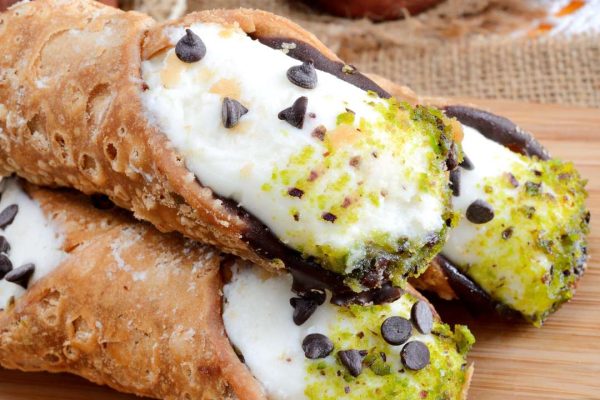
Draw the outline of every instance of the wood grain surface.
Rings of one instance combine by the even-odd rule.
[[[435,302],[446,321],[468,323],[478,339],[470,357],[476,367],[469,398],[478,400],[535,399],[600,399],[600,245],[600,110],[496,101],[466,99],[462,102],[473,103],[510,118],[535,134],[554,156],[574,161],[582,174],[589,180],[588,187],[589,194],[588,205],[592,214],[592,230],[589,240],[591,258],[587,271],[580,284],[575,298],[550,318],[543,328],[538,329],[524,323],[499,321],[495,316],[472,316],[459,305]],[[51,399],[72,400],[114,400],[135,399],[86,382],[73,376],[0,370],[0,400],[47,400]]]

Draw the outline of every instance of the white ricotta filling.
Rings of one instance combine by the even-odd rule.
[[[514,170],[516,166],[525,165],[524,161],[516,154],[507,148],[487,138],[474,128],[463,125],[464,137],[462,143],[464,152],[474,166],[472,170],[461,168],[460,175],[460,195],[452,198],[453,209],[461,215],[460,223],[450,233],[448,240],[443,248],[442,253],[459,266],[466,267],[474,274],[478,268],[490,268],[480,264],[482,248],[473,248],[472,241],[479,236],[484,237],[488,230],[488,224],[474,224],[465,217],[467,209],[471,203],[478,199],[488,201],[489,195],[484,191],[485,181],[500,177]],[[510,289],[511,297],[502,300],[509,303],[520,299],[526,285],[531,282],[524,281],[528,276],[522,278],[515,276],[512,269],[508,269],[504,275],[501,270],[496,271],[498,278],[505,282],[506,287]],[[498,218],[510,220],[510,214],[515,206],[508,205],[502,208],[494,207],[494,218]],[[536,265],[545,270],[550,270],[550,261],[543,255],[536,252],[537,258],[531,261],[531,265]],[[486,256],[501,251],[496,247],[485,248]],[[516,198],[519,188],[507,189],[509,197]]]
[[[231,342],[243,355],[245,363],[253,374],[263,386],[269,398],[273,400],[299,400],[307,398],[304,393],[306,386],[320,377],[311,376],[307,371],[308,363],[316,361],[306,359],[301,346],[303,339],[310,333],[320,333],[329,337],[335,329],[339,330],[347,327],[349,332],[356,332],[356,328],[347,313],[342,314],[340,307],[330,304],[328,300],[301,326],[295,325],[292,319],[293,310],[289,302],[290,298],[297,296],[291,291],[292,278],[289,274],[271,275],[257,268],[239,262],[234,268],[232,280],[224,286],[224,301],[223,318],[227,334]],[[400,299],[390,304],[389,315],[410,318],[410,309],[413,303],[403,295]],[[428,344],[435,340],[432,334],[423,335],[414,330],[410,340],[418,340]],[[402,368],[400,357],[389,357],[388,361],[392,364],[392,370],[397,371]],[[333,353],[323,360],[327,363],[335,363],[335,354],[338,349],[334,349]],[[394,346],[394,353],[399,354],[403,346]],[[370,329],[378,330],[379,326]]]
[[[0,229],[0,235],[5,237],[10,246],[8,257],[13,265],[13,269],[32,262],[35,266],[35,271],[29,282],[30,286],[56,268],[67,254],[61,250],[63,239],[52,224],[46,218],[39,204],[28,196],[20,187],[16,179],[6,179],[0,183],[3,188],[0,201],[0,212],[10,205],[15,204],[19,207],[18,212],[13,222],[4,229]],[[1,279],[0,284],[0,309],[6,309],[12,300],[22,295],[26,291],[20,285]]]
[[[436,195],[424,193],[415,177],[419,174],[430,175],[428,160],[433,150],[419,137],[408,137],[401,152],[389,143],[390,134],[383,125],[383,117],[370,104],[383,101],[328,73],[317,71],[319,85],[313,90],[302,89],[287,80],[286,71],[300,62],[249,37],[238,28],[198,22],[190,27],[206,43],[207,55],[199,62],[188,64],[179,61],[172,48],[142,63],[142,75],[149,88],[143,94],[143,101],[149,118],[158,124],[184,159],[187,167],[204,184],[220,195],[235,200],[264,223],[285,243],[301,251],[311,244],[360,252],[360,246],[377,234],[394,239],[402,237],[418,238],[442,228],[443,200]],[[311,155],[304,158],[307,177],[312,167],[321,173],[326,162],[324,143],[310,134],[321,124],[331,133],[336,129],[336,118],[347,109],[355,113],[354,129],[362,121],[372,125],[372,139],[381,143],[375,158],[369,148],[355,145],[357,131],[337,131],[335,141],[340,150],[361,157],[360,168],[354,168],[346,163],[329,168],[312,185],[311,194],[321,199],[311,203],[309,192],[301,199],[287,194],[297,176],[273,182],[274,171],[290,170],[291,161],[306,149]],[[355,196],[357,220],[349,224],[330,223],[322,217],[338,194],[339,181],[345,179],[344,192],[352,195],[362,191],[375,194],[376,199]],[[302,130],[278,119],[278,113],[291,105],[300,96],[308,96],[308,114],[315,113],[315,118],[307,116]],[[234,129],[224,129],[221,119],[222,100],[226,96],[240,101],[249,111]],[[166,30],[173,45],[184,35],[184,26]]]

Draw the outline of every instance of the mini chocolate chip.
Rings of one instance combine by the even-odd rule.
[[[461,177],[460,173],[460,169],[455,169],[450,172],[450,184],[452,191],[453,196],[457,197],[460,196],[460,177]]]
[[[313,131],[311,135],[313,137],[321,141],[324,141],[325,135],[327,131],[327,129],[322,125],[318,125]]]
[[[308,112],[310,113],[306,114],[310,117],[308,118],[312,118],[312,119],[316,118],[316,113],[312,112]]]
[[[333,350],[334,346],[331,340],[327,336],[317,333],[313,333],[315,334],[310,334],[305,337],[302,343],[302,348],[305,354],[306,358],[313,359],[318,359],[327,357]]]
[[[229,129],[234,127],[238,124],[241,117],[247,113],[248,113],[248,109],[236,100],[228,97],[224,97],[222,105],[222,122],[224,127]]]
[[[519,182],[513,174],[509,172],[510,173],[507,173],[508,178],[511,185],[515,188],[519,186]]]
[[[542,175],[542,172],[538,170],[533,170],[534,175],[538,176],[538,177]]]
[[[101,194],[95,193],[97,194],[92,194],[90,197],[91,202],[94,207],[98,209],[105,210],[111,209],[114,207],[114,203],[110,200],[108,196]]]
[[[175,52],[178,58],[182,61],[186,63],[191,63],[196,62],[202,59],[206,54],[206,47],[201,38],[197,35],[190,29],[186,29],[186,35],[181,38],[176,45]]]
[[[490,221],[494,218],[494,212],[492,206],[483,200],[479,199],[471,203],[468,207],[466,211],[466,218],[471,222],[475,224],[482,224],[486,223]]]
[[[302,96],[295,101],[292,106],[283,110],[278,114],[278,118],[287,122],[291,125],[299,129],[302,129],[306,113],[308,101],[308,97]]]
[[[12,204],[7,207],[1,212],[0,213],[0,229],[4,229],[11,224],[14,220],[18,212],[18,205],[16,204]]]
[[[513,232],[513,227],[507,227],[502,233],[502,238],[506,240],[510,238],[512,236]]]
[[[394,316],[388,318],[382,323],[381,328],[381,333],[384,340],[388,343],[392,345],[400,345],[406,342],[410,338],[412,331],[412,326],[410,322],[406,319],[401,317]]]
[[[344,389],[345,394],[349,394],[351,390],[349,386],[345,386]]]
[[[421,300],[413,304],[411,311],[411,318],[413,323],[418,330],[423,334],[428,334],[431,332],[433,325],[433,315],[431,310],[428,304],[424,301]]]
[[[304,61],[302,65],[290,67],[287,72],[287,76],[290,82],[302,88],[309,89],[314,89],[317,85],[318,80],[316,70],[313,61],[309,60],[310,61]]]
[[[350,374],[355,377],[359,376],[362,371],[362,361],[363,357],[359,350],[342,350],[337,353],[340,361],[347,369]]]
[[[293,197],[303,198],[301,197],[304,195],[304,191],[303,191],[300,189],[293,187],[295,188],[291,188],[288,190],[288,194]]]
[[[388,283],[387,283],[377,290],[376,294],[373,299],[373,304],[386,304],[395,301],[401,297],[403,293],[402,289],[395,287]]]
[[[334,223],[337,218],[338,217],[329,212],[325,212],[327,213],[323,213],[322,216],[323,219],[329,222]]]
[[[19,285],[26,289],[27,289],[29,281],[35,271],[35,266],[32,262],[21,266],[11,271],[5,275],[4,279],[8,281]]]
[[[588,210],[584,216],[584,222],[587,224],[589,224],[591,220],[591,214]]]
[[[401,361],[405,367],[411,370],[418,370],[422,369],[428,365],[430,360],[430,353],[428,347],[423,343],[419,341],[411,341],[404,346],[401,351]]]
[[[2,254],[0,254],[0,280],[4,278],[6,274],[8,274],[12,269],[12,264],[10,260],[6,255]]]
[[[354,156],[350,159],[349,164],[351,166],[357,168],[360,166],[361,158],[360,156]]]
[[[300,297],[295,297],[290,299],[290,304],[294,309],[293,316],[293,320],[296,325],[299,326],[306,322],[310,317],[315,312],[318,305],[313,299]]]
[[[473,170],[474,168],[474,166],[472,162],[466,155],[467,154],[463,154],[463,161],[458,165],[462,168],[468,170]]]
[[[4,236],[0,236],[0,253],[8,253],[10,250],[10,245],[8,241]]]

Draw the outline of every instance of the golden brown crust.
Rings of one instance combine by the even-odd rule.
[[[85,197],[65,192],[53,192],[28,185],[27,190],[65,237],[64,248],[69,254],[57,269],[31,286],[23,297],[16,300],[15,306],[0,314],[0,366],[30,371],[70,372],[121,391],[161,399],[196,399],[205,398],[258,400],[264,398],[261,389],[248,370],[238,359],[226,337],[221,316],[221,280],[219,272],[220,256],[211,248],[188,241],[176,234],[161,234],[149,225],[132,221],[126,214],[115,210],[101,211],[92,207]]]

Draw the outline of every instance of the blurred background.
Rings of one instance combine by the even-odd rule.
[[[264,9],[290,18],[315,34],[346,61],[365,72],[376,73],[413,89],[422,95],[488,98],[595,107],[600,107],[600,0],[271,0],[119,0],[120,8],[141,10],[160,20],[179,17],[185,13],[204,9],[244,7]],[[9,4],[9,0],[0,0],[0,6]],[[117,4],[117,0],[108,0],[104,3]]]

